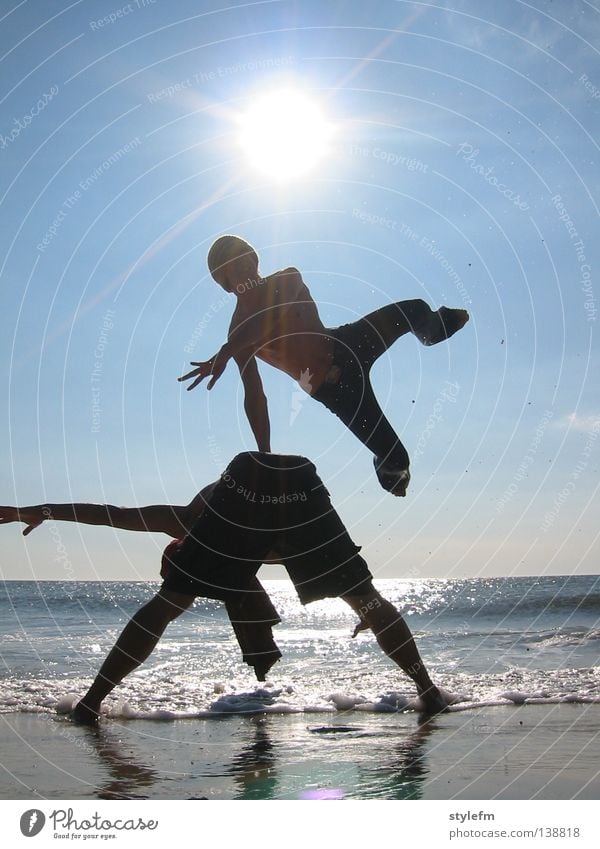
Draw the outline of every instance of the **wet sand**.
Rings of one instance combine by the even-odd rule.
[[[79,727],[57,714],[5,714],[0,717],[0,799],[300,799],[322,791],[345,799],[597,799],[600,793],[600,776],[597,755],[600,739],[600,706],[592,703],[485,707],[437,717],[423,724],[414,713],[372,715],[354,711],[320,714],[236,716],[168,721],[106,719],[97,730]]]

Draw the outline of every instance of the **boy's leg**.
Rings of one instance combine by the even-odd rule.
[[[414,682],[427,713],[438,713],[445,709],[449,703],[432,682],[418,651],[411,632],[403,618],[393,605],[373,588],[370,592],[359,595],[347,595],[342,597],[358,615],[362,623],[366,623],[373,632],[379,645],[389,658],[395,662]]]
[[[115,645],[105,660],[94,682],[86,694],[74,708],[73,715],[75,721],[86,724],[92,724],[97,721],[102,701],[124,678],[138,667],[151,653],[169,623],[177,617],[193,603],[195,597],[164,590],[160,592],[134,615],[119,637]]]
[[[421,298],[387,305],[354,322],[331,331],[334,341],[334,366],[338,368],[338,378],[322,384],[311,394],[338,416],[361,442],[373,452],[376,473],[383,488],[397,496],[404,496],[410,479],[408,453],[381,410],[370,383],[369,372],[375,361],[402,335],[412,332],[427,346],[449,337],[466,323],[469,317],[467,311],[441,308],[434,313]]]
[[[324,384],[312,395],[339,417],[352,433],[373,453],[376,471],[381,484],[386,490],[397,496],[404,496],[410,479],[408,453],[381,409],[370,382],[367,366],[360,366],[354,357],[352,366],[343,370],[340,380],[337,384]]]
[[[403,335],[412,332],[424,345],[429,346],[447,339],[463,327],[469,319],[467,311],[460,309],[451,309],[443,306],[438,311],[432,311],[426,302],[420,299],[415,299],[390,304],[374,311],[350,326],[356,331],[353,335],[369,360],[371,364]]]

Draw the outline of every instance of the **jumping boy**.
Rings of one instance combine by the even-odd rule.
[[[332,411],[373,454],[376,473],[383,488],[397,496],[405,496],[410,477],[408,453],[380,408],[371,385],[369,374],[374,363],[402,335],[411,332],[427,347],[447,339],[464,326],[470,317],[465,310],[442,307],[435,312],[421,299],[392,303],[352,323],[333,329],[324,326],[309,291],[297,269],[288,268],[263,278],[258,271],[259,258],[254,248],[239,236],[225,235],[216,240],[208,254],[208,267],[215,281],[226,291],[236,296],[237,303],[230,325],[227,342],[207,362],[191,362],[196,368],[178,380],[194,379],[188,389],[192,389],[209,376],[208,390],[212,388],[232,358],[239,368],[245,391],[245,409],[259,451],[270,452],[270,428],[267,403],[256,361],[257,357],[297,380],[305,391]]]

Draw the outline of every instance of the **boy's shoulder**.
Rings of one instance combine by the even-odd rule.
[[[302,281],[302,277],[300,271],[295,267],[287,267],[289,268],[282,269],[269,276],[268,280],[274,280],[278,281],[283,280],[287,282],[290,281]]]

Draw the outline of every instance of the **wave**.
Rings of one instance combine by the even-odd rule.
[[[267,714],[271,715],[351,713],[355,711],[365,713],[382,713],[423,712],[423,704],[418,697],[411,697],[404,693],[393,692],[383,695],[375,701],[363,701],[360,696],[340,693],[331,694],[325,703],[299,705],[287,701],[280,690],[271,691],[260,688],[255,691],[221,696],[208,709],[196,711],[137,710],[126,704],[122,704],[106,713],[106,717],[133,720],[140,719],[159,721],[171,721],[179,719],[206,719],[229,716]],[[457,695],[455,703],[448,706],[447,714],[488,707],[552,704],[600,704],[600,696],[592,696],[582,693],[569,693],[557,695],[541,695],[535,692],[519,691],[508,691],[486,699],[471,699],[465,695]],[[76,698],[66,697],[56,704],[56,714],[68,714],[78,702]]]
[[[580,629],[575,628],[568,630],[555,632],[548,635],[540,634],[531,642],[537,644],[537,648],[565,648],[583,646],[600,639],[600,629],[595,628],[587,629]]]
[[[186,680],[176,680],[166,677],[164,668],[148,679],[124,683],[103,705],[104,715],[111,718],[167,720],[249,714],[313,714],[349,712],[390,713],[422,710],[419,700],[411,690],[356,690],[347,685],[342,689],[328,691],[315,681],[276,686],[270,683],[250,689],[241,677],[238,684],[209,681],[199,682],[192,676]],[[452,695],[455,703],[449,706],[449,712],[496,706],[576,703],[600,706],[600,667],[545,671],[514,668],[502,674],[473,674],[461,673],[444,675],[444,692]],[[14,713],[68,714],[90,683],[82,679],[60,680],[30,678],[6,680],[0,698],[0,714]]]

